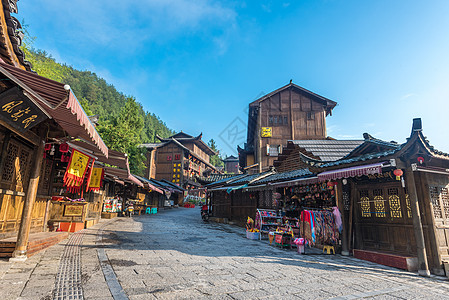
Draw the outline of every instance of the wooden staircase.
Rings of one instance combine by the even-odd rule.
[[[27,252],[28,257],[40,251],[58,243],[64,239],[68,238],[68,232],[42,232],[40,233],[36,233],[30,234],[28,243]],[[13,237],[1,240],[0,241],[0,258],[11,258],[15,249],[17,237]]]

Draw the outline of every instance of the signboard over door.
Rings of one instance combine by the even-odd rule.
[[[23,93],[16,87],[8,90],[0,94],[0,118],[16,129],[20,132],[24,132],[27,131],[47,118],[46,114]]]

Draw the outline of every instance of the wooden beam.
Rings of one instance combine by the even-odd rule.
[[[39,145],[41,138],[35,134],[33,132],[29,131],[22,133],[19,132],[11,126],[4,121],[2,120],[0,120],[0,125],[4,126],[6,128],[11,131],[15,134],[30,142],[35,145]]]

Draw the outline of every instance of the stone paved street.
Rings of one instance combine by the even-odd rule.
[[[244,230],[236,226],[201,222],[199,209],[190,209],[181,208],[166,211],[157,215],[135,217],[131,219],[120,218],[104,227],[103,241],[108,257],[123,288],[130,299],[258,299],[327,299],[331,298],[346,299],[366,298],[383,299],[449,299],[449,282],[439,278],[421,278],[415,274],[355,259],[340,256],[312,255],[298,255],[295,251],[279,249],[268,245],[268,241],[254,241],[246,239]]]
[[[0,260],[0,288],[2,299],[51,299],[58,294],[58,290],[75,291],[79,284],[76,274],[61,272],[67,263],[65,258],[69,251],[80,251],[82,296],[86,299],[333,299],[449,299],[449,280],[441,277],[423,278],[415,274],[347,257],[316,254],[298,255],[294,250],[282,250],[268,245],[268,241],[255,241],[246,239],[244,229],[230,225],[201,222],[199,209],[181,208],[163,211],[156,215],[148,215],[104,221],[82,232],[82,238],[76,236],[33,256],[24,263],[12,263]],[[72,281],[75,286],[68,286]]]

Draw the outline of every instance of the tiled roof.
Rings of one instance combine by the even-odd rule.
[[[165,142],[163,143],[147,143],[139,145],[139,147],[147,148],[152,149],[153,149],[166,144]]]
[[[235,184],[244,184],[249,183],[249,182],[270,172],[272,171],[266,171],[268,172],[259,173],[255,174],[247,175],[239,179],[232,182],[233,186]]]
[[[356,162],[366,161],[378,158],[386,157],[387,156],[392,155],[401,149],[401,147],[398,147],[397,149],[380,152],[367,154],[351,158],[345,159],[341,159],[337,161],[333,161],[322,164],[320,167],[325,168],[323,167],[328,167],[341,165],[348,164]]]
[[[364,143],[364,140],[292,140],[291,142],[296,145],[303,149],[307,152],[312,153],[316,157],[323,161],[335,161],[340,159],[344,157],[360,145]]]
[[[200,177],[199,180],[205,183],[211,183],[219,181],[223,179],[228,179],[235,176],[237,174],[212,174],[206,177]]]
[[[283,181],[290,180],[303,177],[307,177],[311,175],[313,175],[314,174],[307,169],[297,169],[299,170],[288,171],[290,172],[277,173],[266,177],[260,180],[254,182],[254,184],[261,184],[271,182]]]
[[[232,182],[238,179],[248,176],[247,174],[237,174],[239,175],[234,174],[234,176],[228,178],[224,178],[220,180],[213,182],[209,184],[206,185],[209,186],[216,186],[214,185],[224,184],[228,182]]]

